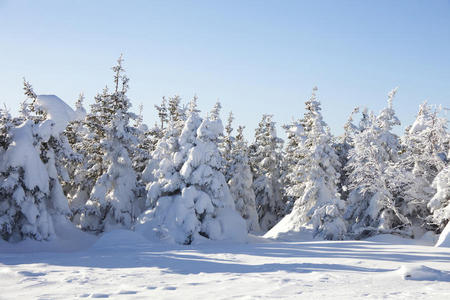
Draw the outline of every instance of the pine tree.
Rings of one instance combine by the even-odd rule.
[[[410,222],[401,212],[400,208],[402,204],[397,202],[395,197],[392,193],[394,165],[398,158],[399,144],[398,137],[391,132],[392,127],[400,124],[391,105],[396,89],[388,94],[388,106],[377,116],[371,114],[364,116],[364,126],[362,131],[354,137],[354,148],[350,150],[349,161],[346,168],[349,173],[349,186],[351,190],[348,199],[348,207],[346,216],[352,225],[351,232],[357,239],[379,233],[396,233],[411,236]]]
[[[169,99],[167,102],[167,108],[169,119],[173,121],[174,122],[183,122],[186,118],[185,110],[181,105],[181,97],[177,95],[173,96],[175,97],[169,97]],[[161,120],[162,120],[160,111],[158,109],[160,116]],[[164,97],[163,99],[163,103],[165,101]]]
[[[283,201],[286,207],[286,215],[291,212],[296,199],[301,196],[301,191],[297,189],[299,187],[295,183],[300,174],[297,174],[296,163],[300,160],[304,158],[302,153],[299,148],[306,138],[304,128],[301,124],[301,120],[297,120],[283,126],[287,136],[287,141],[285,144],[285,148],[283,152],[281,171],[282,169],[281,177],[283,197]]]
[[[45,166],[40,158],[40,149],[35,147],[34,143],[40,148],[39,137],[36,126],[33,121],[29,120],[18,126],[11,129],[11,135],[14,143],[10,144],[6,151],[2,150],[2,166],[0,178],[1,182],[0,189],[1,200],[0,201],[0,226],[2,238],[9,241],[17,241],[28,237],[38,240],[46,240],[52,238],[55,234],[51,212],[50,180]],[[21,151],[27,151],[26,155]]]
[[[160,120],[161,124],[160,128],[162,129],[166,128],[163,126],[168,123],[168,114],[167,105],[167,101],[165,97],[164,96],[162,102],[160,106],[156,105],[155,106],[155,107],[158,112],[158,116]]]
[[[139,112],[131,128],[133,136],[135,137],[136,143],[135,147],[133,147],[132,159],[133,163],[133,167],[137,174],[139,180],[140,180],[141,174],[145,168],[150,158],[150,153],[153,147],[153,142],[151,139],[151,134],[147,126],[143,122],[143,107],[142,103],[139,107]]]
[[[76,111],[75,109],[76,118],[70,122],[68,124],[64,132],[64,134],[67,138],[70,145],[73,147],[79,144],[83,135],[79,133],[83,131],[83,122],[87,114],[86,110],[83,105],[85,97],[83,93],[81,93],[76,101],[75,105]]]
[[[228,183],[233,197],[236,209],[241,215],[247,223],[247,230],[250,232],[258,232],[261,230],[259,225],[258,216],[256,209],[255,196],[253,189],[253,176],[249,164],[247,143],[244,138],[243,131],[244,127],[239,126],[237,130],[237,134],[235,138],[230,146],[229,159]],[[227,128],[231,128],[231,113],[230,116]],[[227,136],[231,135],[231,130],[227,129]]]
[[[153,169],[153,173],[155,181],[149,185],[148,194],[148,204],[150,209],[140,217],[140,225],[136,229],[148,235],[157,234],[158,238],[167,239],[179,243],[188,244],[198,241],[203,237],[211,239],[244,239],[246,231],[245,223],[235,211],[234,202],[222,172],[223,164],[218,147],[219,137],[224,129],[218,114],[212,113],[213,117],[202,120],[198,115],[196,107],[196,99],[190,103],[183,129],[176,142],[169,136],[160,142],[156,150],[161,157],[160,163]],[[171,141],[171,145],[166,144]]]
[[[429,219],[436,227],[436,232],[439,233],[446,227],[449,222],[450,218],[450,165],[447,158],[447,164],[445,168],[441,170],[434,180],[432,184],[433,188],[437,191],[428,204],[428,207],[432,213]],[[450,150],[447,156],[450,157]]]
[[[38,240],[46,240],[55,237],[55,229],[54,222],[62,222],[70,212],[59,181],[61,167],[56,160],[61,157],[56,151],[63,152],[63,142],[59,136],[59,132],[55,131],[55,123],[47,118],[47,114],[39,104],[38,97],[34,92],[31,85],[25,81],[24,89],[27,100],[22,106],[21,116],[14,121],[6,111],[1,112],[0,138],[2,146],[0,150],[0,233],[3,239],[10,241],[16,241],[26,238],[32,238]]]
[[[264,115],[255,132],[255,141],[250,147],[249,157],[252,170],[254,177],[253,186],[256,198],[256,203],[260,226],[263,231],[266,231],[273,227],[284,214],[285,210],[285,206],[282,199],[280,176],[281,152],[281,148],[282,140],[277,137],[274,123],[271,115]]]
[[[406,215],[414,225],[429,229],[426,219],[429,214],[427,207],[428,203],[436,192],[436,190],[431,184],[437,175],[445,166],[445,159],[448,148],[448,142],[450,138],[446,130],[447,119],[439,117],[439,109],[434,109],[425,102],[420,107],[419,112],[415,121],[406,131],[401,141],[401,156],[395,166],[396,173],[395,184],[395,195],[404,202],[402,213]]]
[[[7,150],[12,141],[11,130],[11,129],[14,125],[13,120],[9,112],[6,108],[6,107],[3,109],[0,108],[0,146],[3,150]]]
[[[337,185],[339,181],[339,172],[340,164],[338,158],[332,146],[332,138],[320,112],[321,108],[316,96],[317,88],[314,88],[311,98],[306,103],[306,112],[302,121],[305,130],[298,140],[298,144],[294,152],[297,159],[289,176],[291,184],[287,190],[295,199],[292,212],[281,221],[285,231],[298,231],[312,222],[314,235],[319,235],[326,239],[343,239],[346,233],[346,223],[343,217],[343,212],[345,205],[344,201],[340,199],[337,190]]]
[[[63,132],[69,120],[59,120],[58,116],[50,115],[48,111],[52,110],[52,106],[57,106],[66,105],[62,100],[53,95],[43,95],[37,96],[34,92],[31,85],[25,81],[24,86],[25,95],[28,95],[28,119],[33,120],[36,127],[35,139],[36,137],[40,144],[40,157],[46,168],[49,179],[49,186],[50,198],[48,204],[53,219],[63,223],[67,221],[66,217],[70,215],[70,211],[68,205],[68,201],[63,190],[63,185],[70,180],[68,172],[68,166],[76,159],[76,155],[71,148],[67,139]],[[46,103],[50,98],[53,102]],[[72,110],[67,106],[71,112]]]
[[[186,121],[190,119],[190,123],[197,124],[192,126],[199,126],[200,122],[198,120],[197,97],[195,96],[190,102],[186,120],[178,118],[176,112],[181,110],[180,107],[180,98],[175,97],[177,101],[171,101],[172,105],[172,109],[171,117],[166,120],[168,125],[166,128],[162,128],[155,125],[150,134],[152,143],[155,143],[151,152],[150,158],[142,174],[143,179],[147,184],[146,188],[148,193],[147,198],[147,207],[151,208],[156,204],[156,200],[159,196],[152,196],[155,189],[159,189],[159,185],[158,180],[165,180],[162,178],[168,175],[160,172],[164,169],[159,166],[164,162],[172,164],[173,156],[177,155],[177,170],[170,168],[173,176],[181,167],[182,162],[186,153],[180,154],[176,154],[181,151],[180,146],[179,139]],[[163,104],[160,106],[165,107],[165,98],[163,98]],[[174,102],[177,105],[173,106]]]
[[[130,149],[131,150],[130,157],[132,161],[132,165],[133,169],[136,173],[136,184],[135,195],[138,206],[138,211],[142,211],[145,209],[146,197],[146,188],[147,180],[144,179],[143,173],[151,157],[150,154],[154,147],[154,142],[152,139],[152,133],[143,122],[143,106],[142,103],[139,107],[139,111],[134,122],[133,126],[131,126],[131,133],[134,138],[134,143]]]
[[[357,106],[352,112],[344,126],[344,134],[338,138],[334,144],[334,148],[339,160],[341,166],[339,169],[340,174],[339,178],[340,178],[338,185],[338,191],[342,199],[347,199],[349,190],[348,187],[349,184],[348,179],[348,173],[345,167],[348,163],[350,150],[354,148],[354,137],[363,129],[353,124],[353,118],[355,114],[359,113],[360,109]]]
[[[86,110],[83,105],[85,98],[84,93],[80,93],[78,98],[75,104],[75,108],[76,118],[77,120],[81,120],[85,118],[87,113]]]
[[[77,190],[72,197],[71,206],[75,215],[74,220],[82,229],[96,232],[100,232],[118,226],[131,227],[133,221],[139,211],[139,203],[135,202],[136,180],[136,174],[132,167],[132,161],[130,157],[136,144],[136,140],[132,133],[132,129],[129,123],[130,119],[134,119],[135,115],[128,111],[132,105],[126,95],[128,88],[128,79],[124,74],[122,55],[117,61],[117,65],[112,68],[114,73],[114,90],[110,92],[107,87],[95,97],[95,102],[91,107],[91,111],[86,117],[84,123],[86,133],[79,146],[85,155],[83,161],[76,175]]]
[[[224,175],[227,182],[230,180],[233,174],[231,170],[232,159],[231,154],[234,141],[234,137],[232,135],[233,128],[232,127],[232,123],[234,119],[232,112],[230,112],[227,120],[227,124],[225,128],[225,133],[219,145],[219,148],[221,153],[224,160],[224,170],[223,168],[222,172]]]
[[[84,124],[87,113],[83,105],[85,97],[81,92],[75,104],[76,110],[75,109],[76,118],[69,123],[63,133],[73,151],[72,159],[66,163],[69,180],[62,182],[64,192],[71,201],[71,210],[76,211],[72,206],[79,190],[80,180],[85,179],[79,175],[84,173],[83,165],[84,157],[88,155],[87,149],[84,148],[84,137],[88,136],[88,129]],[[84,204],[83,201],[80,205]]]

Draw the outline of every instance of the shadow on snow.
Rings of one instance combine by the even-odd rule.
[[[51,252],[14,254],[3,253],[0,257],[0,263],[7,265],[30,264],[38,263],[61,266],[76,266],[92,268],[158,268],[167,273],[187,274],[210,273],[260,273],[281,271],[303,273],[331,271],[366,272],[387,272],[395,269],[371,268],[343,264],[323,263],[323,259],[332,259],[382,260],[386,261],[410,263],[422,263],[427,261],[440,262],[450,262],[450,256],[447,251],[433,248],[423,252],[410,251],[406,248],[402,249],[403,253],[396,252],[396,246],[391,245],[382,249],[377,243],[360,241],[328,242],[282,243],[278,242],[254,244],[239,244],[211,243],[194,246],[165,245],[142,242],[126,244],[126,240],[114,245],[95,245],[87,250],[68,253],[49,253]],[[234,255],[250,255],[256,258],[248,264],[240,262],[240,257]],[[289,263],[276,263],[278,258],[291,258]],[[265,257],[264,262],[274,260],[270,263],[261,263],[258,258]],[[311,259],[317,259],[321,263],[310,263]],[[305,259],[309,259],[309,263],[304,263]]]

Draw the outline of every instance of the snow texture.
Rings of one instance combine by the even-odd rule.
[[[54,129],[57,133],[61,133],[65,130],[68,123],[78,118],[79,116],[70,106],[57,96],[53,95],[37,95],[37,104],[40,109],[47,113],[47,119],[52,120],[55,124]]]
[[[438,240],[435,246],[438,247],[446,247],[450,248],[450,222],[449,222],[444,229],[440,235]]]
[[[135,232],[124,230],[115,230],[98,237],[83,233],[76,237],[67,231],[72,240],[56,240],[44,243],[29,240],[14,244],[0,241],[0,281],[1,297],[5,299],[38,299],[101,298],[186,299],[234,299],[238,298],[255,299],[351,299],[366,298],[375,299],[384,298],[407,299],[447,299],[450,286],[450,249],[416,245],[409,239],[403,239],[393,236],[378,236],[378,241],[322,241],[284,242],[255,237],[247,244],[212,242],[189,246],[171,245],[150,242]]]

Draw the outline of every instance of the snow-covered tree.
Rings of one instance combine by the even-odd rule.
[[[133,151],[131,155],[133,163],[133,167],[137,174],[139,181],[141,176],[150,158],[150,154],[154,147],[152,137],[152,132],[148,129],[147,125],[143,123],[143,106],[142,103],[139,107],[139,112],[131,129],[134,136],[137,144],[133,147]]]
[[[161,105],[155,105],[156,110],[157,110],[161,125],[160,128],[162,129],[166,128],[163,126],[168,123],[168,114],[167,105],[167,101],[165,97],[164,96]]]
[[[349,161],[346,168],[349,173],[349,183],[350,193],[347,201],[348,205],[346,216],[352,225],[350,233],[358,239],[378,233],[398,233],[411,236],[410,221],[401,212],[400,208],[403,204],[396,199],[392,192],[395,183],[391,182],[395,179],[395,163],[398,159],[399,143],[398,137],[391,132],[392,126],[400,124],[392,107],[392,102],[396,89],[388,94],[388,106],[377,116],[370,114],[364,116],[364,126],[362,131],[354,137],[354,148],[350,150]]]
[[[7,150],[12,140],[11,133],[11,129],[14,125],[13,120],[9,112],[5,107],[4,109],[0,108],[0,146],[3,150]]]
[[[344,126],[344,133],[338,138],[334,144],[334,148],[337,155],[339,159],[341,166],[339,170],[340,173],[338,187],[338,191],[341,196],[341,199],[347,199],[348,195],[348,174],[345,168],[348,162],[350,150],[354,147],[354,136],[360,132],[361,128],[353,124],[353,116],[361,110],[357,106],[352,112]]]
[[[263,115],[262,119],[259,124],[255,132],[255,141],[250,147],[249,156],[251,168],[254,176],[253,187],[256,198],[256,203],[260,226],[263,231],[266,231],[273,227],[283,216],[285,211],[285,206],[282,199],[280,176],[281,154],[281,148],[282,140],[276,136],[275,122],[272,121],[272,115]]]
[[[80,169],[83,165],[83,159],[87,154],[87,149],[84,148],[83,139],[87,135],[88,131],[84,123],[87,113],[83,105],[85,99],[83,93],[80,93],[75,105],[76,108],[75,113],[75,118],[68,123],[63,133],[74,153],[72,159],[66,163],[66,167],[68,174],[69,180],[62,182],[65,195],[67,195],[69,199],[73,199],[73,195],[76,194],[80,183],[77,180],[76,174],[80,174]]]
[[[64,169],[59,160],[66,156],[70,151],[64,148],[67,144],[60,136],[68,112],[74,112],[56,96],[37,96],[29,83],[25,81],[24,87],[27,105],[23,105],[21,116],[15,120],[11,118],[7,112],[2,111],[1,124],[1,135],[2,147],[0,151],[0,229],[2,238],[11,241],[16,241],[28,237],[40,240],[52,238],[55,234],[55,222],[64,222],[70,213],[67,200],[63,193],[59,180],[65,175]]]
[[[232,127],[232,123],[234,119],[232,112],[230,112],[227,121],[225,128],[225,133],[219,144],[219,149],[222,155],[224,162],[224,167],[222,171],[224,175],[227,182],[229,181],[233,174],[231,170],[232,159],[231,154],[233,146],[234,140],[235,139],[232,135],[233,128]]]
[[[87,113],[85,107],[84,108],[84,103],[85,97],[83,92],[81,92],[78,97],[75,103],[75,110],[76,120],[83,120],[86,116]]]
[[[304,174],[301,168],[298,168],[297,163],[305,158],[307,146],[305,142],[313,126],[312,121],[316,116],[313,112],[316,111],[320,112],[320,105],[318,101],[316,101],[316,88],[314,88],[312,97],[305,102],[305,108],[306,110],[303,118],[292,122],[292,123],[284,126],[288,139],[285,148],[283,160],[283,174],[282,178],[284,187],[284,197],[288,207],[288,211],[291,212],[295,201],[303,195],[303,189],[299,181],[299,180]],[[321,124],[325,127],[325,122]]]
[[[299,175],[297,174],[296,163],[303,158],[303,154],[299,149],[300,144],[304,143],[305,135],[304,128],[301,124],[301,120],[297,120],[283,126],[285,130],[287,138],[283,155],[281,169],[281,180],[283,188],[282,190],[283,194],[283,201],[285,204],[286,210],[285,214],[289,214],[292,210],[295,201],[300,195],[300,191],[297,190],[297,186],[295,183]]]
[[[2,150],[1,175],[1,181],[0,192],[1,196],[0,205],[0,220],[1,234],[3,239],[11,241],[16,241],[28,237],[40,240],[51,238],[55,233],[51,212],[51,206],[50,179],[46,168],[40,157],[39,127],[33,121],[29,120],[11,129],[11,133],[12,142],[6,150]]]
[[[81,92],[75,104],[76,109],[75,112],[76,117],[68,123],[64,131],[64,134],[68,140],[69,144],[74,147],[80,143],[83,136],[82,131],[83,133],[83,122],[87,114],[86,110],[83,105],[84,101],[84,94]]]
[[[295,153],[296,161],[289,176],[291,184],[288,188],[288,192],[296,199],[291,213],[281,221],[285,231],[298,231],[312,222],[314,235],[319,235],[326,239],[343,239],[346,232],[346,223],[343,217],[345,202],[338,197],[337,186],[339,179],[340,162],[332,146],[332,137],[322,118],[320,104],[316,97],[317,88],[314,88],[311,98],[306,103],[306,112],[302,121],[306,129],[303,133],[303,141],[299,137]]]
[[[253,189],[253,175],[249,166],[248,151],[248,146],[243,134],[244,127],[238,126],[237,133],[230,146],[229,159],[229,167],[228,172],[229,176],[228,183],[235,203],[236,209],[241,215],[247,223],[247,230],[250,232],[259,232],[260,228],[256,209],[255,196]],[[231,127],[231,122],[229,118],[229,126],[226,127]],[[228,128],[227,134],[232,133]]]
[[[170,99],[171,107],[169,115],[166,105],[167,101],[164,97],[161,106],[157,106],[158,114],[161,120],[161,125],[168,123],[165,128],[155,125],[150,131],[150,142],[153,144],[149,161],[142,174],[143,181],[147,184],[146,190],[154,189],[159,185],[158,181],[168,179],[170,181],[169,177],[163,179],[167,174],[159,167],[163,161],[173,161],[173,156],[180,151],[180,146],[179,139],[186,121],[186,119],[181,119],[181,112],[180,98],[176,96]],[[194,127],[199,125],[198,117],[197,100],[196,96],[190,101],[187,115],[187,119],[191,118],[190,122],[195,123]],[[151,197],[147,197],[147,207],[153,207],[157,201]],[[180,155],[177,155],[177,169],[181,168],[181,162]],[[175,168],[171,171],[176,174]],[[186,117],[185,112],[183,117]]]
[[[168,102],[167,99],[166,101],[163,97],[163,104],[165,100],[166,102],[167,101],[167,108],[168,118],[174,122],[183,122],[186,118],[186,109],[181,104],[181,97],[177,95],[174,96],[169,98]],[[163,124],[163,116],[162,111],[158,109],[158,113],[161,119],[161,123]]]
[[[136,229],[147,235],[153,236],[179,243],[188,244],[199,241],[203,237],[215,240],[224,239],[244,239],[246,234],[246,227],[244,221],[235,210],[233,199],[222,172],[223,162],[218,147],[218,140],[223,131],[222,123],[218,116],[217,106],[210,116],[203,120],[199,117],[195,101],[192,101],[187,112],[187,119],[177,141],[170,138],[162,140],[155,151],[160,150],[161,159],[158,166],[153,168],[153,177],[157,180],[150,184],[148,190],[148,204],[150,209],[141,216]],[[170,140],[171,144],[167,145]]]
[[[447,166],[439,172],[439,173],[435,178],[432,185],[437,191],[428,204],[428,207],[432,213],[430,218],[431,222],[435,225],[438,233],[440,233],[449,222],[450,218],[450,164],[447,158]],[[450,150],[449,152],[447,157],[450,157]]]
[[[130,112],[131,103],[126,95],[128,88],[128,79],[124,74],[121,57],[113,68],[114,74],[114,88],[111,92],[106,88],[95,97],[95,102],[91,107],[91,111],[85,118],[84,125],[86,132],[78,148],[82,149],[84,158],[75,176],[75,181],[77,185],[77,190],[71,197],[71,207],[74,213],[74,222],[85,230],[98,232],[119,226],[130,227],[138,211],[139,203],[135,202],[136,180],[136,174],[132,166],[132,161],[130,157],[136,145],[136,140],[132,133],[132,129],[129,123],[130,119],[134,119],[135,115]]]
[[[151,156],[151,152],[154,148],[153,132],[148,129],[147,125],[143,123],[143,106],[142,103],[139,107],[139,111],[134,122],[133,126],[131,126],[131,133],[135,140],[135,144],[130,149],[130,156],[133,168],[136,173],[136,184],[135,195],[137,203],[139,203],[138,210],[142,212],[145,208],[146,196],[146,191],[145,187],[148,182],[144,179],[143,172],[145,169]]]
[[[436,189],[431,185],[438,172],[444,168],[448,149],[448,143],[450,137],[446,130],[446,126],[447,120],[439,116],[439,109],[434,109],[425,102],[420,107],[419,112],[414,123],[406,130],[402,140],[401,156],[395,166],[397,172],[395,193],[397,197],[404,201],[403,213],[417,226],[424,226],[428,229],[428,225],[424,222],[429,214],[427,204],[436,192]]]

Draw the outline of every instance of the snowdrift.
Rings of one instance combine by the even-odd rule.
[[[96,250],[112,249],[117,250],[118,248],[135,247],[140,245],[144,245],[150,242],[140,234],[130,230],[121,229],[117,229],[106,233],[102,234],[100,238],[94,243],[91,249]]]
[[[264,238],[274,239],[282,241],[309,241],[313,240],[313,231],[311,227],[307,227],[301,226],[300,222],[295,219],[295,215],[289,214],[281,220],[271,229],[264,235]]]
[[[450,281],[450,274],[446,272],[421,265],[417,266],[418,265],[404,265],[394,272],[398,273],[404,280],[428,281],[443,281],[447,282]]]
[[[449,247],[450,249],[450,222],[449,222],[444,229],[440,235],[438,240],[435,246],[438,247]]]

